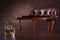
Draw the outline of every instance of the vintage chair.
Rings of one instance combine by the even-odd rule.
[[[20,21],[20,30],[22,30],[21,24],[21,20],[32,20],[33,26],[33,30],[36,31],[37,31],[36,28],[36,22],[39,20],[48,21],[48,30],[49,30],[53,31],[56,23],[57,13],[58,13],[58,9],[54,8],[49,8],[47,9],[33,9],[29,15],[30,16],[25,16],[15,18]]]

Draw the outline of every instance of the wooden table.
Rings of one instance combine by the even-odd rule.
[[[33,31],[37,31],[36,28],[36,23],[39,19],[40,22],[41,20],[44,21],[48,21],[48,29],[49,31],[53,31],[55,26],[56,22],[55,18],[45,17],[29,17],[31,18],[27,17],[17,17],[17,21],[18,19],[20,23],[20,30],[22,30],[21,21],[22,20],[32,20],[33,26]]]

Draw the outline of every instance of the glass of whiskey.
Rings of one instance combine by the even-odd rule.
[[[16,40],[15,37],[15,27],[13,25],[7,24],[5,25],[4,26],[4,40]]]

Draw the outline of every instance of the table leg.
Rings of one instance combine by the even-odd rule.
[[[51,27],[51,21],[48,21],[48,31],[50,31]]]
[[[54,31],[54,26],[55,28],[56,21],[54,20],[53,22],[52,20],[51,31]]]
[[[35,31],[37,31],[36,28],[36,20],[32,20],[33,26],[33,31],[37,32]]]
[[[22,20],[19,20],[20,24],[20,29],[19,27],[20,31],[22,30],[21,21]]]

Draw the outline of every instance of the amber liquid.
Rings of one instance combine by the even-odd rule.
[[[9,30],[5,29],[5,32],[8,34],[12,32],[14,32],[14,30]]]
[[[16,40],[15,37],[15,28],[11,28],[13,29],[5,29],[5,40]],[[14,35],[14,36],[13,37],[13,35]]]

